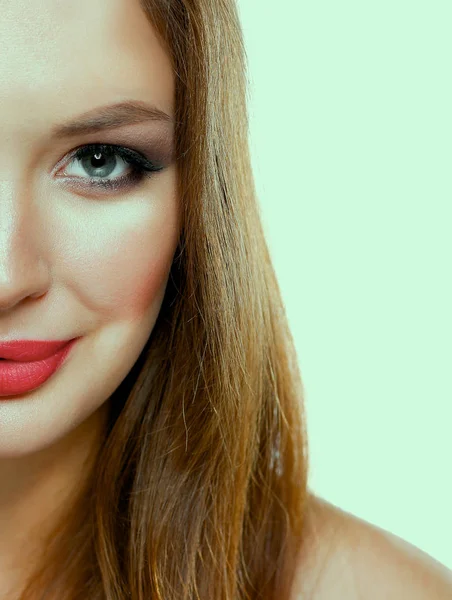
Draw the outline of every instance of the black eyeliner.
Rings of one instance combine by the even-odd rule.
[[[78,149],[72,156],[72,158],[79,159],[99,152],[108,155],[117,154],[133,165],[149,172],[154,172],[162,170],[164,167],[148,160],[146,157],[135,151],[122,146],[110,144],[88,144]]]

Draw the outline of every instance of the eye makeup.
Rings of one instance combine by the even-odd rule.
[[[108,191],[119,191],[128,190],[140,184],[146,177],[151,178],[155,173],[164,169],[164,166],[150,161],[143,155],[129,148],[121,146],[106,144],[90,144],[81,147],[72,153],[67,162],[70,163],[77,160],[82,169],[91,168],[95,170],[105,170],[105,165],[112,157],[116,166],[118,162],[115,157],[119,156],[123,163],[129,166],[129,173],[112,179],[107,179],[100,174],[94,177],[66,176],[66,184],[71,180],[80,180],[76,183],[77,187],[81,185],[86,188],[99,188]]]
[[[53,171],[63,186],[69,189],[76,189],[83,193],[124,193],[132,190],[140,185],[147,179],[153,178],[156,174],[172,164],[174,157],[174,141],[172,133],[172,127],[157,130],[137,125],[106,132],[84,136],[87,143],[76,147],[59,160]],[[107,178],[102,173],[106,161],[120,166],[122,171],[128,166],[128,174]],[[76,176],[65,174],[71,163],[77,164],[79,172]],[[101,176],[90,176],[88,172],[99,168]]]

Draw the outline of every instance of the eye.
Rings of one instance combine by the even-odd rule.
[[[90,144],[80,148],[71,154],[68,162],[62,173],[67,180],[77,180],[76,185],[91,188],[97,188],[106,190],[117,191],[137,186],[142,182],[145,177],[152,177],[155,172],[161,171],[164,167],[151,162],[143,155],[131,149],[122,146],[101,144]]]

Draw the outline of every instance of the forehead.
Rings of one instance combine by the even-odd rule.
[[[95,106],[121,99],[126,95],[141,100],[150,100],[161,110],[173,112],[173,89],[174,81],[170,59],[140,5],[139,0],[77,0],[73,2],[66,0],[1,0],[0,35],[0,113],[14,120],[14,115],[38,121],[42,118],[48,119],[50,110],[53,121],[61,120],[69,114],[80,113]]]

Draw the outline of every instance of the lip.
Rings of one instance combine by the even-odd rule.
[[[0,398],[7,396],[14,396],[28,392],[42,385],[61,367],[73,346],[81,338],[74,338],[70,340],[58,341],[24,341],[20,340],[0,344],[0,357],[6,360],[0,360]]]
[[[0,358],[10,360],[24,362],[42,360],[50,357],[60,350],[72,340],[54,341],[15,340],[13,341],[0,343]]]

